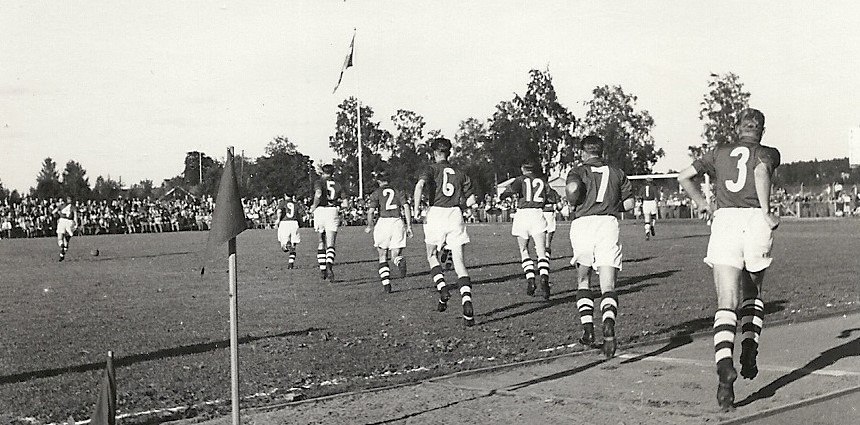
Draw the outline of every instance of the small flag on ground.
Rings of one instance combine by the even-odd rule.
[[[113,354],[109,350],[105,369],[99,391],[99,396],[92,415],[90,425],[115,425],[116,421],[116,384],[115,373],[113,365]]]
[[[343,75],[345,70],[353,65],[353,58],[354,46],[355,34],[354,34],[349,48],[349,52],[346,57],[342,68],[336,85],[333,91],[334,94],[339,86],[342,80]]]
[[[220,182],[211,226],[208,236],[207,249],[210,252],[232,239],[246,229],[246,222],[233,165],[233,154],[231,149],[228,154]]]

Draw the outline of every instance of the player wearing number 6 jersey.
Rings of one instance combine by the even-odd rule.
[[[449,295],[449,287],[446,283],[437,253],[444,245],[450,249],[457,275],[463,310],[463,316],[466,326],[474,325],[474,313],[472,299],[470,278],[464,263],[464,245],[470,241],[462,215],[461,204],[470,207],[475,204],[475,197],[472,191],[471,182],[468,176],[448,162],[452,143],[446,138],[435,138],[430,143],[435,163],[424,170],[420,176],[414,191],[414,199],[416,203],[420,201],[426,185],[428,192],[429,207],[424,228],[427,257],[433,279],[439,294],[438,311],[446,311]]]
[[[543,298],[547,301],[550,297],[549,276],[549,262],[546,255],[545,234],[547,223],[543,213],[548,191],[552,191],[544,177],[536,175],[539,166],[530,160],[521,165],[522,175],[517,177],[499,197],[503,199],[514,196],[518,199],[517,210],[513,220],[512,229],[512,235],[516,236],[521,256],[522,266],[527,283],[526,293],[530,296],[535,295],[535,265],[530,255],[528,246],[530,239],[534,239]]]
[[[379,187],[370,195],[367,205],[367,226],[365,230],[368,234],[373,229],[374,245],[377,249],[379,257],[379,276],[385,292],[391,293],[390,272],[388,261],[389,251],[393,257],[393,261],[403,278],[406,274],[406,263],[400,252],[406,247],[406,238],[413,236],[411,224],[411,210],[402,191],[389,186],[389,174],[385,171],[377,173],[376,177]],[[378,219],[374,223],[374,215],[378,210]]]
[[[296,249],[301,240],[299,233],[299,224],[298,219],[301,204],[297,203],[294,198],[286,197],[277,205],[276,220],[278,222],[277,237],[283,251],[288,254],[288,269],[293,269],[296,257]]]
[[[335,169],[331,164],[327,164],[322,167],[322,177],[314,183],[314,200],[310,211],[313,216],[315,230],[319,233],[320,237],[318,248],[317,257],[322,279],[328,279],[334,283],[334,273],[333,269],[336,251],[335,245],[339,222],[338,208],[342,194],[342,189],[340,184],[333,180],[332,175]]]
[[[780,161],[780,153],[774,148],[760,145],[764,130],[765,117],[759,110],[749,108],[740,112],[736,128],[739,142],[717,146],[678,175],[679,182],[702,211],[706,213],[709,207],[694,178],[705,173],[711,176],[715,185],[715,208],[705,262],[713,268],[718,304],[714,322],[714,340],[718,379],[717,402],[723,410],[732,410],[734,399],[733,384],[737,377],[733,362],[734,342],[738,319],[737,315],[738,299],[742,295],[741,315],[742,349],[740,360],[742,377],[753,379],[758,373],[756,361],[759,337],[763,322],[764,304],[761,298],[761,287],[766,269],[771,263],[772,232],[779,224],[779,218],[769,212],[771,178]]]
[[[602,157],[603,139],[593,135],[582,139],[581,146],[583,163],[569,171],[566,181],[566,195],[570,203],[575,206],[574,214],[575,218],[571,224],[570,239],[574,254],[571,263],[577,266],[578,281],[577,302],[583,333],[579,343],[590,345],[594,343],[594,297],[589,286],[593,268],[598,270],[602,299],[600,305],[603,328],[603,353],[608,358],[613,357],[616,349],[615,330],[618,307],[618,299],[615,289],[617,272],[622,268],[622,248],[619,242],[619,224],[616,216],[619,212],[631,210],[634,205],[631,184],[623,171],[606,163]]]

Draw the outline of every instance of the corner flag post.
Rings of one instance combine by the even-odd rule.
[[[362,151],[361,128],[361,110],[360,112],[361,104],[360,99],[356,99],[357,109],[357,141],[358,173],[358,180],[359,198],[363,198],[363,164]]]
[[[231,374],[232,417],[232,425],[240,425],[239,406],[239,381],[238,358],[238,318],[237,295],[237,247],[236,238],[234,235],[228,242],[229,291],[230,305],[230,310]],[[228,148],[228,158],[231,162],[230,166],[232,169],[233,150],[232,146]]]

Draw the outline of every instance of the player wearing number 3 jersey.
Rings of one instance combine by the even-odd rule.
[[[516,237],[520,251],[523,271],[527,282],[526,293],[530,296],[535,295],[535,265],[530,255],[528,247],[530,239],[534,240],[543,297],[546,301],[550,298],[549,275],[549,263],[546,252],[546,245],[545,241],[547,224],[543,211],[549,191],[552,191],[544,177],[537,175],[538,165],[530,160],[521,165],[522,175],[517,177],[499,197],[503,199],[514,196],[517,198],[517,207],[512,226],[512,235]]]
[[[406,263],[401,254],[406,245],[407,236],[412,238],[411,215],[411,210],[402,191],[390,186],[388,172],[382,171],[376,174],[376,179],[379,186],[369,197],[367,205],[367,226],[365,230],[368,234],[373,229],[374,245],[377,249],[379,257],[379,276],[385,292],[391,293],[390,272],[388,261],[389,251],[393,257],[393,261],[400,273],[401,277],[406,277]],[[374,222],[376,212],[378,212],[378,219]]]
[[[780,155],[777,150],[760,144],[764,129],[765,116],[757,109],[744,109],[739,116],[736,128],[739,142],[717,146],[679,174],[678,180],[703,213],[710,208],[694,178],[702,174],[711,175],[715,186],[715,208],[705,262],[712,267],[717,292],[718,306],[714,321],[715,358],[718,376],[717,401],[723,410],[732,410],[734,398],[733,384],[737,377],[733,362],[734,342],[738,319],[737,309],[739,296],[744,297],[741,309],[742,350],[740,358],[742,376],[751,379],[758,375],[756,360],[759,336],[763,321],[764,305],[760,293],[765,271],[771,263],[772,232],[779,224],[779,218],[770,213],[769,206],[771,179],[773,172],[780,163]]]
[[[317,257],[322,279],[328,279],[334,283],[334,273],[333,268],[336,251],[335,246],[337,233],[340,222],[338,212],[342,190],[341,185],[332,179],[334,168],[331,164],[327,164],[322,167],[321,178],[314,182],[314,198],[311,210],[313,217],[315,230],[319,233],[320,237],[318,248]]]
[[[448,162],[452,143],[446,138],[435,138],[430,143],[435,163],[424,170],[420,176],[414,191],[414,202],[419,203],[426,185],[428,192],[429,207],[424,228],[427,257],[433,279],[439,294],[438,311],[446,311],[449,295],[449,287],[446,283],[437,253],[444,245],[450,249],[457,275],[463,310],[463,316],[466,326],[474,325],[474,317],[470,278],[463,259],[463,246],[470,241],[463,218],[461,206],[470,207],[475,204],[475,197],[472,191],[471,182],[468,176]]]
[[[571,262],[576,265],[578,278],[577,305],[584,334],[579,341],[584,345],[594,344],[594,298],[589,285],[593,269],[598,269],[602,299],[600,305],[603,328],[603,353],[608,358],[613,357],[616,349],[615,328],[618,306],[618,298],[615,290],[616,272],[622,268],[622,253],[619,241],[619,224],[616,216],[619,212],[631,210],[634,205],[632,186],[623,171],[606,163],[603,158],[603,140],[596,136],[588,136],[581,141],[583,163],[570,171],[566,180],[566,195],[571,204],[575,205],[574,220],[571,224],[570,238],[574,256]]]

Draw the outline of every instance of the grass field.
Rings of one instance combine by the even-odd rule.
[[[316,236],[303,228],[297,270],[286,270],[286,257],[277,246],[274,230],[249,230],[238,237],[241,392],[248,397],[243,407],[281,400],[295,387],[306,397],[422,379],[461,370],[584,349],[574,343],[580,332],[575,304],[575,272],[565,257],[552,261],[553,296],[549,302],[526,296],[515,241],[509,234],[510,225],[471,225],[466,259],[472,275],[477,325],[464,328],[456,295],[446,313],[435,312],[436,296],[426,271],[420,225],[406,255],[410,269],[406,279],[395,278],[393,294],[382,293],[371,237],[358,228],[343,228],[339,236],[337,283],[320,282],[315,262]],[[196,253],[204,244],[206,232],[75,237],[67,261],[58,264],[54,239],[0,240],[0,277],[4,294],[0,304],[0,423],[29,417],[43,423],[90,416],[106,351],[116,352],[119,412],[130,413],[181,406],[198,406],[179,415],[204,415],[229,410],[229,404],[204,403],[229,399],[228,303],[226,261],[208,262],[205,276],[199,274],[203,261]],[[623,223],[624,268],[619,277],[620,313],[618,331],[621,345],[711,328],[715,299],[709,268],[702,263],[709,229],[699,221],[660,222],[657,237],[646,243],[639,224]],[[765,282],[766,322],[783,319],[797,319],[860,308],[857,220],[783,222],[777,234],[774,265]],[[567,226],[561,225],[553,246],[556,255],[570,255]],[[151,421],[168,416],[148,415],[122,423]],[[97,258],[88,254],[94,247],[102,252]]]

